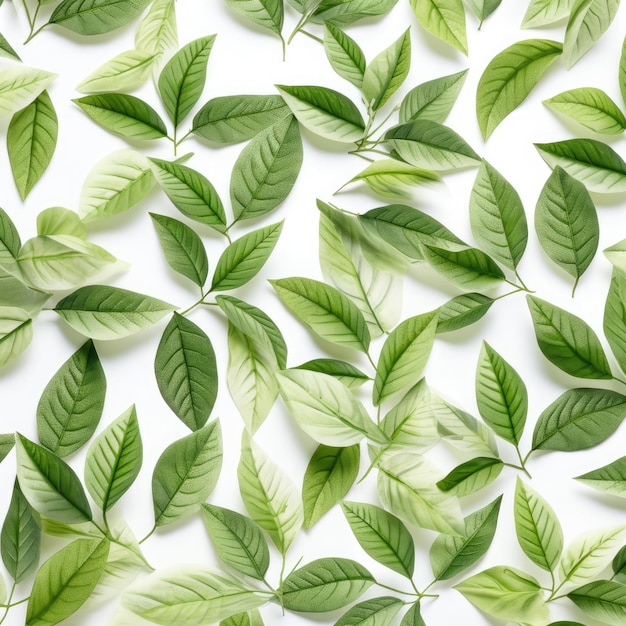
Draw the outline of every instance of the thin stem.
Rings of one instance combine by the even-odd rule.
[[[413,579],[411,577],[410,582],[412,587],[417,594],[420,595],[421,592],[420,592],[415,583]]]
[[[428,590],[438,582],[438,579],[434,579],[431,583],[429,583],[425,589],[421,592],[421,595],[425,595]]]
[[[193,130],[189,130],[185,135],[176,142],[177,147],[178,146],[188,138],[193,132]]]
[[[520,288],[514,290],[501,295],[494,298],[492,299],[495,301],[502,299],[520,292],[524,290]]]
[[[373,460],[363,476],[358,482],[357,484],[359,484],[365,480],[365,479],[374,468],[383,454],[386,452],[389,446],[381,448],[381,449]]]
[[[375,363],[370,354],[368,350],[366,353],[365,353],[370,363],[375,371],[376,371],[377,367],[376,363]]]
[[[528,457],[527,456],[525,460],[522,456],[518,446],[516,445],[515,444],[515,449],[517,453],[521,465],[521,469],[525,472],[528,477],[528,478],[532,480],[532,476],[531,475],[526,468],[525,463],[525,462]]]
[[[511,463],[502,462],[502,465],[508,467],[521,471],[525,471],[523,467],[520,465],[515,464]]]
[[[142,539],[137,542],[140,546],[142,544],[154,534],[157,528],[157,527],[156,523],[149,532]]]
[[[522,464],[524,467],[528,461],[528,460],[534,451],[535,450],[531,449],[524,458]]]
[[[368,157],[363,154],[360,151],[356,150],[348,153],[359,157],[371,163],[375,162],[375,160]],[[348,183],[346,183],[345,187]],[[343,189],[343,188],[344,187],[340,188]]]
[[[296,34],[306,25],[312,15],[314,10],[307,13],[303,14],[290,35],[287,41],[287,46],[291,43]]]
[[[365,137],[366,141],[368,139],[382,128],[391,117],[400,109],[400,105],[396,105],[390,112],[376,128],[372,129]],[[375,142],[377,145],[380,141],[380,140]]]
[[[175,125],[173,133],[173,143],[174,157],[178,156],[177,155],[177,150],[179,143],[177,139],[177,128]]]
[[[6,606],[8,608],[12,608],[16,606],[18,606],[27,602],[30,600],[30,596],[27,597],[17,601],[8,603]]]
[[[45,28],[50,24],[45,22],[42,26],[33,32],[32,31],[24,42],[24,46],[25,45],[36,36]]]
[[[577,277],[573,286],[571,297],[574,298],[577,287],[579,283],[580,277]]]
[[[110,535],[110,533],[99,525],[98,523],[92,520],[91,519],[91,524],[105,537],[111,536]]]
[[[516,269],[514,273],[521,286],[523,290],[529,293],[535,293],[527,287]]]
[[[280,32],[279,37],[281,42],[282,50],[282,59],[284,63],[286,59],[286,43],[284,38]]]
[[[203,303],[203,298],[201,298],[193,304],[182,311],[179,312],[180,315],[184,316],[186,315],[195,308]]]
[[[313,40],[317,41],[318,42],[323,45],[324,41],[320,38],[313,34],[301,28],[300,32]]]
[[[360,148],[360,149],[353,151],[349,152],[349,154],[357,154],[360,152],[370,152],[383,155],[387,157],[389,157],[389,153],[379,150],[372,148]]]
[[[31,16],[26,0],[22,0],[22,4],[24,8],[28,23],[30,28],[30,33],[31,35],[34,27],[34,20]]]
[[[16,583],[14,582],[12,586],[7,600],[7,604],[6,604],[4,613],[0,619],[0,624],[2,624],[5,620],[7,616],[12,605],[11,604],[12,599],[15,592],[16,587]]]
[[[376,580],[376,585],[382,588],[401,594],[411,596],[423,597],[423,594],[412,592],[400,590],[396,588],[389,586],[386,585],[377,581]]]

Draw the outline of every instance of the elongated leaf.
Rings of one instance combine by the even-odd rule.
[[[37,406],[37,426],[40,443],[60,457],[64,457],[81,448],[93,435],[101,418],[104,404],[106,388],[106,377],[93,343],[90,339],[70,357],[54,375],[44,390]]]
[[[415,548],[412,536],[404,524],[396,517],[375,505],[364,503],[344,501],[341,506],[352,531],[361,546],[373,559],[406,577],[411,579],[414,573],[415,559]]]
[[[217,97],[208,101],[194,117],[192,129],[193,133],[214,143],[223,144],[237,143],[251,139],[260,132],[289,115],[290,111],[282,98],[277,95],[237,95]]]
[[[286,116],[267,128],[259,132],[242,151],[234,166],[230,184],[230,194],[235,220],[257,218],[271,211],[283,202],[289,194],[299,174],[302,162],[302,143],[297,121],[293,116]]]
[[[88,450],[85,465],[85,482],[90,495],[103,512],[107,512],[125,494],[137,477],[141,468],[143,456],[143,447],[135,408],[134,404],[109,425],[94,441]]]
[[[543,411],[536,424],[533,436],[533,450],[540,449],[570,451],[592,447],[608,438],[619,426],[626,415],[626,396],[609,390],[583,388],[568,390]]]
[[[337,91],[325,87],[311,86],[292,86],[278,85],[277,87],[285,102],[299,122],[308,130],[324,138],[339,142],[352,143],[361,139],[365,130],[365,125],[362,115],[352,101]]]
[[[54,308],[55,312],[80,334],[95,339],[110,340],[126,337],[152,325],[176,307],[160,300],[124,289],[102,285],[94,285],[80,288],[59,301]]]
[[[302,495],[304,514],[304,528],[310,528],[338,502],[343,499],[354,483],[358,475],[360,459],[360,449],[358,444],[345,447],[330,447],[323,444],[317,447],[307,466],[303,480]]]
[[[178,47],[178,38],[175,0],[155,0],[141,21],[135,33],[135,46],[137,50],[155,54],[160,54]]]
[[[563,46],[555,41],[540,39],[528,39],[513,44],[495,56],[485,69],[478,83],[476,102],[477,118],[483,138],[487,139],[504,118],[522,103],[552,63],[562,54]]]
[[[516,484],[514,506],[515,525],[518,541],[523,551],[535,564],[548,571],[554,571],[563,551],[563,531],[554,511],[544,498],[518,477]]]
[[[346,612],[335,624],[335,626],[389,626],[404,604],[400,599],[389,596],[384,596],[366,600],[355,605]]]
[[[601,344],[596,334],[583,320],[564,310],[536,297],[528,295],[527,300],[533,321],[538,345],[545,356],[555,365],[570,375],[590,379],[611,379],[612,376],[608,362]]]
[[[20,57],[2,34],[0,32],[0,56],[6,57],[14,60],[21,61]]]
[[[270,281],[283,303],[302,321],[321,337],[337,344],[366,352],[370,342],[370,335],[364,317],[354,303],[337,290],[321,282],[306,278],[293,277]]]
[[[32,339],[32,320],[29,314],[22,309],[10,306],[0,306],[0,368],[16,358],[28,347]]]
[[[303,508],[298,491],[289,478],[244,431],[242,438],[242,450],[237,472],[240,492],[245,506],[253,520],[267,532],[281,553],[285,553],[302,527],[303,521]]]
[[[124,26],[137,18],[149,3],[149,0],[134,0],[130,3],[126,0],[63,0],[55,9],[49,19],[49,24],[55,24],[81,35],[97,35],[109,32]]]
[[[459,50],[464,54],[468,54],[465,18],[465,10],[461,0],[410,0],[411,6],[420,24],[430,33]]]
[[[6,458],[13,448],[15,444],[15,438],[13,434],[0,434],[0,462]]]
[[[626,278],[614,267],[605,305],[603,323],[603,330],[612,351],[616,358],[620,368],[624,371],[626,367]]]
[[[26,625],[31,626],[47,624],[56,624],[76,612],[86,601],[96,586],[105,569],[110,545],[108,539],[77,539],[57,552],[43,564],[35,579],[26,614]]]
[[[361,48],[353,39],[337,26],[330,22],[325,22],[324,27],[324,37],[323,42],[326,55],[332,67],[338,75],[354,84],[356,87],[361,88],[363,84],[363,80],[366,67],[366,58]]]
[[[283,25],[284,15],[284,4],[279,0],[226,0],[227,4],[238,13],[255,24],[267,29],[282,38],[281,33]]]
[[[510,269],[515,270],[521,259],[526,248],[528,233],[526,218],[520,197],[511,184],[493,167],[488,162],[483,161],[476,178],[470,198],[470,223],[474,237],[484,250],[495,259]]]
[[[524,16],[522,23],[522,28],[535,28],[550,25],[568,17],[576,0],[530,0],[529,5]]]
[[[373,402],[377,406],[397,392],[407,388],[414,380],[418,379],[425,366],[434,342],[437,324],[437,312],[431,312],[409,318],[396,327],[390,334],[383,346],[379,359],[374,383]]]
[[[575,478],[577,480],[600,491],[621,497],[626,497],[626,457],[622,457],[609,464],[586,473]]]
[[[3,67],[0,79],[0,117],[14,114],[28,105],[44,91],[56,78],[56,74],[22,65]]]
[[[574,590],[566,596],[588,615],[603,622],[618,625],[626,624],[626,586],[611,580],[598,580],[590,583]]]
[[[476,492],[490,484],[498,477],[504,466],[503,462],[499,459],[488,457],[477,457],[459,465],[455,468],[444,478],[436,484],[443,491],[448,492],[458,497],[462,497]]]
[[[217,395],[217,367],[215,354],[210,339],[196,324],[175,312],[172,318],[165,329],[157,350],[154,363],[155,373],[160,392],[166,402],[183,423],[192,430],[197,431],[206,423],[213,408]]]
[[[470,8],[481,21],[481,26],[483,21],[497,9],[503,0],[469,0],[469,4]]]
[[[260,528],[250,519],[231,510],[207,504],[202,504],[202,511],[204,522],[210,537],[218,555],[224,562],[238,571],[259,580],[263,580],[269,566],[270,558],[268,546]]]
[[[455,535],[443,534],[436,538],[430,550],[430,562],[436,580],[447,580],[457,575],[471,566],[485,554],[491,545],[496,530],[502,497],[502,495],[489,504],[464,518],[464,531],[462,535]]]
[[[218,421],[212,421],[197,431],[169,445],[160,456],[155,466],[152,478],[152,487],[155,521],[157,527],[164,526],[190,515],[199,509],[199,505],[205,501],[215,487],[222,466],[222,446],[221,429]]]
[[[189,113],[200,97],[205,86],[207,62],[215,39],[215,34],[191,41],[176,52],[164,67],[159,76],[158,83],[158,90],[167,113],[176,128]]]
[[[365,18],[382,16],[389,12],[397,2],[396,0],[322,0],[318,5],[313,14],[312,20],[318,22],[330,21],[339,26],[347,26],[352,24]],[[302,2],[302,0],[288,0],[291,2]]]
[[[437,334],[454,331],[470,325],[480,320],[487,313],[494,301],[493,299],[478,293],[469,293],[456,296],[439,307],[438,312],[438,317]]]
[[[295,611],[310,612],[324,612],[333,610],[343,607],[357,599],[374,583],[374,579],[368,570],[356,562],[348,559],[340,558],[322,558],[309,563],[291,573],[284,581],[281,591],[285,608]]]
[[[334,359],[322,358],[310,360],[291,369],[301,369],[330,375],[338,380],[350,389],[358,388],[370,379],[365,373],[347,362]]]
[[[281,232],[283,221],[255,230],[236,240],[225,249],[219,259],[212,278],[211,291],[225,291],[237,288],[245,284],[259,272],[273,251]]]
[[[87,76],[75,89],[81,93],[123,92],[129,90],[133,90],[144,84],[149,77],[154,66],[156,58],[154,52],[136,49],[125,51],[117,55],[103,64]]]

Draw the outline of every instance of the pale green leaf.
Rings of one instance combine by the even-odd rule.
[[[56,78],[56,74],[42,70],[21,65],[3,67],[0,77],[0,117],[14,114],[24,108],[39,96]]]
[[[399,598],[388,596],[384,596],[366,600],[355,605],[346,612],[335,624],[335,626],[390,626],[394,618],[402,608],[404,604]]]
[[[178,47],[178,38],[175,0],[155,0],[139,24],[135,34],[135,46],[137,50],[155,54],[161,54]]]
[[[29,314],[23,309],[11,306],[0,306],[0,368],[19,356],[28,346],[32,339],[32,320]]]
[[[586,473],[575,478],[577,480],[591,487],[603,492],[620,497],[626,497],[626,457],[621,457],[615,461]]]
[[[81,83],[77,85],[76,90],[81,93],[123,92],[136,89],[145,83],[150,75],[155,63],[155,53],[141,50],[128,50],[117,55],[103,64],[87,76]]]
[[[456,496],[460,498],[474,493],[482,489],[490,484],[497,479],[504,467],[503,462],[499,459],[488,457],[476,457],[457,466],[441,480],[436,484],[441,490]]]
[[[529,4],[522,22],[522,28],[536,28],[551,25],[568,17],[576,0],[530,0]]]
[[[425,30],[467,55],[468,51],[466,29],[465,10],[461,0],[410,0],[411,6],[418,20]]]
[[[356,87],[361,88],[363,84],[363,80],[366,67],[366,58],[361,48],[353,39],[337,26],[331,22],[324,22],[324,36],[323,40],[325,53],[332,67],[338,75],[354,84]]]
[[[228,5],[238,13],[255,24],[269,30],[282,38],[281,34],[284,18],[284,6],[282,0],[225,0]]]

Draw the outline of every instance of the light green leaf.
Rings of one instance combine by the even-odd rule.
[[[310,528],[338,502],[344,498],[354,483],[358,475],[360,460],[360,449],[358,444],[345,447],[332,447],[321,444],[317,447],[308,464],[303,478],[302,495],[304,514],[304,528]]]
[[[381,16],[389,12],[397,2],[396,0],[322,0],[314,11],[312,21],[321,22],[331,21],[332,23],[342,27],[350,25],[365,18]],[[296,2],[299,0],[291,0]]]
[[[626,369],[626,277],[618,270],[614,268],[613,270],[604,310],[603,329],[608,342],[615,357],[622,370]]]
[[[289,369],[281,371],[278,375],[278,382],[281,395],[294,418],[300,427],[317,442],[330,446],[345,447],[358,443],[365,437],[380,443],[387,443],[387,438],[373,423],[363,405],[341,382],[326,374],[304,370]]]
[[[0,32],[0,56],[9,58],[14,60],[21,61],[20,57],[2,34]]]
[[[575,479],[591,487],[603,492],[620,497],[626,497],[626,457],[622,457],[613,462],[577,477]]]
[[[601,580],[592,582],[569,593],[567,597],[583,611],[588,615],[605,623],[620,626],[626,623],[626,586],[611,580]]]
[[[155,521],[156,527],[165,526],[199,511],[199,505],[205,501],[215,488],[222,464],[222,445],[221,428],[219,422],[215,420],[193,433],[169,445],[160,456],[155,466],[152,478],[152,487]]]
[[[468,53],[465,16],[465,10],[461,0],[410,0],[411,6],[418,20],[425,30],[467,55]]]
[[[154,52],[137,49],[122,52],[103,64],[87,76],[76,88],[79,93],[123,92],[136,89],[143,85],[149,77],[154,66],[156,57]]]
[[[322,558],[309,563],[291,573],[284,581],[281,590],[285,608],[293,611],[310,612],[322,612],[331,611],[346,606],[362,595],[375,581],[370,572],[361,565],[349,559],[339,558]]]
[[[559,42],[541,39],[529,39],[514,43],[495,56],[486,67],[478,83],[476,102],[477,119],[483,138],[487,139],[504,118],[522,103],[549,67],[562,53],[563,47]]]
[[[299,493],[292,481],[266,454],[251,438],[245,430],[242,436],[242,451],[237,471],[240,493],[245,506],[253,520],[267,532],[281,553],[284,555],[303,525],[303,509]]]
[[[399,626],[426,626],[426,625],[421,615],[421,607],[419,601],[412,605],[404,616]]]
[[[16,261],[21,245],[21,239],[14,223],[8,214],[4,210],[0,208],[0,266],[7,268],[10,271],[17,271]]]
[[[164,331],[157,349],[154,366],[157,383],[163,399],[182,422],[193,431],[200,429],[207,421],[214,406],[217,395],[218,381],[216,357],[211,341],[200,327],[175,311],[173,316]]]
[[[243,613],[238,613],[227,618],[219,623],[219,626],[265,626],[265,624],[258,609],[254,609]]]
[[[482,23],[490,15],[500,6],[502,0],[467,0],[470,8]]]
[[[489,457],[477,457],[461,464],[456,467],[444,478],[436,484],[442,491],[450,493],[458,497],[463,497],[476,492],[482,489],[493,482],[500,474],[504,466],[502,460]]]
[[[626,273],[626,240],[622,240],[603,250],[605,256],[610,262],[614,269],[619,270],[622,274]]]
[[[246,234],[229,245],[220,256],[214,272],[210,291],[224,291],[234,289],[247,283],[260,271],[274,249],[282,229],[283,221],[258,229]]]
[[[136,151],[126,149],[113,152],[98,162],[88,175],[83,184],[79,204],[79,213],[82,219],[86,222],[111,216],[126,211],[135,205],[147,195],[154,184],[154,179],[148,159]]]
[[[529,5],[522,21],[522,28],[536,28],[551,25],[568,17],[576,0],[530,0]]]
[[[133,405],[112,422],[93,442],[87,452],[85,464],[85,483],[90,494],[96,504],[105,512],[112,508],[121,497],[126,493],[137,477],[141,468],[143,457],[143,447],[135,407]]]
[[[178,47],[178,38],[175,0],[155,0],[139,24],[135,34],[135,46],[137,50],[155,54],[161,54]]]
[[[321,137],[335,141],[349,143],[355,142],[362,138],[365,130],[365,125],[362,115],[352,101],[337,91],[325,87],[311,86],[294,86],[276,85],[279,91],[287,105],[300,123],[308,130]]]
[[[411,317],[401,323],[390,333],[383,346],[379,359],[374,383],[373,396],[374,405],[378,406],[394,394],[406,388],[419,378],[428,360],[434,342],[437,324],[437,311]]]
[[[226,0],[227,4],[238,13],[255,24],[267,29],[279,36],[282,39],[281,33],[284,19],[284,6],[282,0]]]
[[[114,287],[102,285],[94,285],[79,288],[58,302],[53,310],[73,328],[83,335],[94,339],[109,340],[122,338],[133,334],[154,324],[164,316],[173,311],[176,307],[160,300],[134,292]]]
[[[37,216],[37,234],[41,236],[54,235],[69,235],[83,240],[87,240],[87,228],[76,212],[62,207],[51,207],[40,212]]]
[[[329,375],[337,379],[349,389],[353,390],[361,386],[370,379],[365,373],[347,362],[334,359],[324,358],[321,358],[308,361],[298,366],[293,367],[292,369],[298,369],[321,373]]]
[[[215,39],[214,35],[199,38],[188,43],[172,56],[160,73],[157,86],[162,102],[171,121],[176,128],[189,113],[200,97],[205,85],[208,58]]]
[[[303,156],[302,143],[297,121],[293,116],[286,116],[258,133],[242,151],[234,165],[230,183],[230,195],[235,221],[260,217],[280,205],[287,197],[291,191],[300,171]]]
[[[563,533],[556,514],[544,498],[518,477],[516,484],[514,504],[514,512],[516,533],[520,546],[529,559],[542,568],[548,571],[554,571],[563,551]]]
[[[361,48],[353,39],[337,26],[328,21],[324,23],[324,35],[323,42],[326,55],[332,67],[338,75],[354,84],[358,89],[362,88],[364,75],[366,67],[366,58]]]
[[[478,321],[487,313],[494,301],[494,299],[479,293],[470,293],[457,296],[451,299],[439,307],[437,334],[448,332],[460,329],[470,325]]]
[[[335,624],[335,626],[389,626],[404,604],[400,599],[389,596],[384,596],[367,600],[355,605],[346,612]]]
[[[625,41],[622,46],[619,64],[618,79],[619,83],[619,87],[622,97],[622,101],[626,102],[626,37]]]
[[[3,67],[0,79],[0,117],[14,114],[27,106],[41,94],[56,78],[56,74],[42,70],[21,65]]]
[[[0,368],[19,356],[28,346],[32,339],[32,320],[29,314],[24,310],[20,308],[9,306],[0,306]]]
[[[43,91],[35,100],[13,115],[7,131],[7,146],[12,172],[20,197],[24,200],[48,167],[56,147],[58,131],[58,121],[55,109],[47,91]]]
[[[95,431],[101,418],[105,399],[106,387],[106,378],[98,355],[92,341],[88,340],[59,368],[45,388],[37,406],[37,428],[40,443],[61,458],[65,457],[79,449],[89,440]]]
[[[16,307],[20,309],[31,316],[36,315],[41,309],[47,300],[50,298],[51,294],[30,288],[20,279],[6,269],[0,264],[0,311],[2,307]]]

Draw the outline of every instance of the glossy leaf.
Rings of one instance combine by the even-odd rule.
[[[155,64],[155,52],[136,49],[124,51],[106,62],[88,75],[76,88],[79,93],[123,92],[136,89],[145,83],[149,77]]]
[[[411,6],[418,20],[425,30],[467,55],[468,51],[465,18],[465,10],[461,0],[410,0]]]
[[[325,53],[332,67],[338,75],[354,84],[356,87],[361,88],[363,84],[363,80],[366,67],[366,58],[361,48],[353,39],[337,26],[330,22],[325,22],[324,27],[324,36],[323,40]]]

